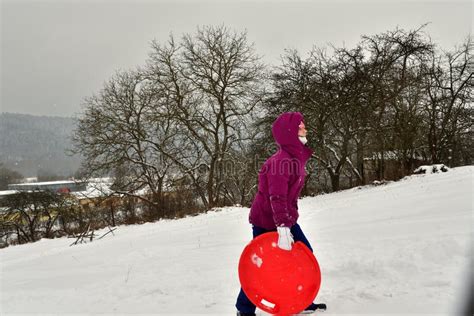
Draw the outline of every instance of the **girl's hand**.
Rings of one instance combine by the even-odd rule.
[[[277,229],[279,237],[278,240],[278,247],[284,250],[288,250],[289,252],[292,248],[292,244],[294,243],[294,240],[289,227],[278,226]]]

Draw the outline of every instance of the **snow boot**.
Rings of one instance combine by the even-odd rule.
[[[309,306],[302,312],[299,314],[309,314],[314,312],[318,310],[320,310],[325,311],[327,308],[326,304],[322,303],[318,304],[313,303]]]

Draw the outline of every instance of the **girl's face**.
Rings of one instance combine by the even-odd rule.
[[[306,137],[307,131],[305,128],[304,122],[302,121],[299,126],[298,135],[299,136],[301,136]]]

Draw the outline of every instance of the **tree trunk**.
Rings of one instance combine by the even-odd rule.
[[[340,187],[340,174],[338,173],[331,173],[330,175],[332,188],[333,192],[339,191]]]

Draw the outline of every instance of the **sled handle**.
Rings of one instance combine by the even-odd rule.
[[[258,306],[263,310],[271,314],[277,314],[279,310],[279,306],[277,304],[270,302],[272,301],[267,300],[264,298],[259,298],[260,305]]]

